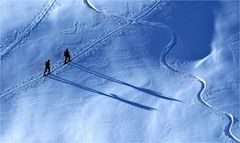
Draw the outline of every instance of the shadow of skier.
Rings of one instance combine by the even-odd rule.
[[[80,65],[75,62],[71,62],[70,65],[74,67],[82,70],[89,73],[94,75],[111,81],[114,82],[124,85],[128,86],[137,90],[148,94],[153,96],[167,100],[181,102],[183,103],[183,101],[176,99],[165,96],[164,95],[164,94],[159,92],[144,88],[137,87],[131,84],[118,80],[103,74],[97,72]]]
[[[121,98],[116,95],[112,94],[107,94],[97,90],[93,89],[90,88],[79,84],[63,78],[53,75],[49,75],[48,77],[54,80],[65,83],[66,84],[68,84],[76,87],[79,88],[83,89],[90,92],[98,94],[114,99],[125,103],[139,108],[151,111],[153,110],[157,110],[154,108],[143,105],[140,104],[135,102],[129,101],[125,99]]]

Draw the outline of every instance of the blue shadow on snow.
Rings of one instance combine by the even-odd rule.
[[[127,86],[128,86],[137,90],[148,94],[153,96],[167,100],[180,102],[184,103],[180,100],[176,99],[164,96],[163,96],[164,94],[159,92],[144,88],[137,87],[131,84],[121,81],[105,75],[92,70],[82,66],[74,62],[71,62],[70,65],[72,65],[72,66],[77,68],[94,75],[100,77],[111,81],[114,82]]]
[[[140,104],[135,102],[129,101],[125,99],[121,98],[116,95],[112,94],[107,94],[97,90],[93,89],[90,88],[79,84],[63,78],[53,75],[49,75],[48,77],[54,80],[65,83],[66,84],[68,84],[76,87],[79,88],[83,89],[90,92],[98,94],[114,99],[125,103],[139,108],[151,111],[153,110],[157,110],[154,108],[143,105]]]

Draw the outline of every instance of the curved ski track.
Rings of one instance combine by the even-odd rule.
[[[172,49],[173,48],[174,48],[177,42],[177,36],[175,32],[169,27],[161,23],[157,22],[140,21],[136,21],[138,20],[146,15],[156,8],[159,5],[157,4],[155,5],[151,8],[144,14],[139,16],[138,17],[133,19],[129,19],[122,17],[114,15],[105,14],[98,10],[91,4],[88,3],[88,5],[91,5],[93,10],[98,12],[99,13],[107,16],[111,16],[127,20],[127,21],[136,22],[143,24],[146,24],[152,26],[156,26],[160,28],[165,28],[169,30],[172,34],[172,39],[164,49],[164,50],[161,55],[161,61],[164,66],[169,69],[173,71],[173,72],[180,73],[184,74],[198,81],[201,85],[201,87],[198,93],[197,92],[197,97],[199,101],[200,102],[209,108],[216,112],[219,112],[225,115],[229,120],[228,126],[227,124],[226,126],[227,132],[224,133],[233,140],[239,142],[240,142],[240,140],[236,137],[235,137],[231,131],[234,121],[234,116],[230,113],[220,110],[212,106],[203,99],[202,94],[206,87],[206,81],[203,79],[197,76],[179,71],[180,70],[175,69],[168,64],[166,60],[166,57]],[[83,0],[86,1],[88,2],[88,0]]]
[[[101,11],[97,9],[94,5],[91,4],[89,0],[83,0],[84,4],[89,8],[98,13],[101,13]]]
[[[96,8],[87,0],[83,0],[87,7],[98,13],[108,16],[111,16],[127,20],[129,22],[117,29],[112,32],[111,32],[92,44],[80,53],[74,56],[72,59],[73,60],[77,58],[97,44],[107,38],[122,30],[135,22],[138,22],[143,24],[147,24],[153,26],[159,26],[162,28],[167,28],[171,33],[172,31],[172,39],[164,49],[164,50],[161,55],[161,61],[164,66],[169,69],[173,71],[173,72],[185,74],[187,73],[185,73],[177,70],[172,67],[167,63],[166,58],[168,54],[176,44],[177,42],[177,38],[176,34],[172,29],[165,25],[161,23],[156,23],[144,21],[137,21],[151,12],[159,5],[162,0],[157,2],[143,14],[136,17],[137,18],[129,19],[118,16],[105,14],[100,11]],[[201,78],[200,77],[189,74],[187,74],[190,77],[198,81],[201,85],[201,87],[197,95],[198,100],[203,104],[211,109],[216,112],[220,112],[226,116],[229,120],[229,122],[227,126],[226,125],[227,132],[225,132],[226,135],[235,141],[240,142],[240,140],[236,137],[235,137],[231,131],[234,121],[234,116],[230,113],[216,109],[204,100],[201,96],[206,87],[206,81]],[[41,20],[44,17],[51,7],[56,0],[52,0],[52,4],[48,7],[46,11],[39,19],[36,23],[34,21],[33,23],[20,37],[17,41],[12,44],[5,50],[1,54],[1,55],[7,52],[8,51],[23,39]],[[4,94],[0,97],[1,98],[12,93],[22,87],[29,84],[34,82],[42,78],[43,77],[38,77],[34,79]],[[52,72],[57,70],[58,69],[64,65],[59,65],[61,66],[56,67]]]
[[[235,141],[240,142],[240,140],[236,137],[234,135],[231,131],[234,121],[234,116],[230,113],[220,110],[212,106],[207,102],[203,99],[202,94],[205,89],[206,89],[206,85],[207,85],[205,80],[197,76],[190,74],[182,72],[176,69],[175,69],[168,64],[166,60],[166,57],[172,49],[173,48],[174,48],[177,42],[177,38],[176,34],[172,29],[168,28],[172,33],[172,39],[169,44],[165,47],[165,49],[162,54],[161,59],[161,61],[165,67],[166,67],[174,72],[184,74],[198,81],[201,85],[201,87],[198,93],[197,92],[197,97],[200,102],[209,108],[216,112],[219,112],[223,114],[229,119],[229,123],[226,126],[227,131],[225,131],[225,134],[230,138]]]
[[[131,22],[127,22],[126,24],[111,32],[110,32],[95,42],[93,43],[85,49],[79,53],[73,56],[72,61],[76,59],[92,48],[97,44],[109,37],[112,36],[118,32],[119,32],[128,26],[134,23],[132,22],[134,21],[129,21]],[[44,77],[40,75],[42,74],[39,74],[29,80],[20,85],[16,87],[16,85],[14,88],[10,88],[9,91],[8,91],[0,96],[0,97],[2,101],[2,98],[7,96],[23,87],[29,84],[39,80],[43,78]],[[161,1],[157,1],[155,4],[142,14],[139,16],[134,19],[140,20],[139,19],[145,16],[151,12],[153,10],[159,5]],[[58,71],[57,70],[65,65],[62,64],[57,66],[50,72]],[[51,0],[55,2],[57,0]],[[17,44],[16,42],[15,46]]]
[[[30,26],[26,28],[22,34],[12,43],[7,47],[6,48],[6,49],[1,50],[0,56],[2,57],[2,56],[6,55],[9,51],[13,50],[15,46],[25,38],[35,27],[39,24],[49,11],[52,7],[56,1],[57,0],[50,0],[43,10],[37,17],[30,25]]]

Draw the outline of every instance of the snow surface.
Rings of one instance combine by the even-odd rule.
[[[122,143],[145,142],[240,142],[239,103],[239,1],[166,1],[98,0],[2,0],[0,5],[1,11],[0,19],[1,27],[1,88],[0,103],[1,107],[0,122],[0,143],[43,143],[118,142]],[[51,59],[52,74],[43,78],[44,63],[47,59]],[[63,51],[68,47],[72,55],[72,62],[63,66]]]

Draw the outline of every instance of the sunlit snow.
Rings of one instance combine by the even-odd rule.
[[[0,143],[7,143],[106,143],[130,143],[141,142],[145,143],[160,142],[192,143],[197,142],[240,142],[239,80],[239,1],[211,1],[129,0],[3,0],[0,2],[1,50],[1,91],[0,102],[1,106],[0,123]],[[43,77],[44,62],[51,58],[51,74]],[[72,60],[69,64],[63,65],[64,58],[63,53],[67,47],[70,51]]]

